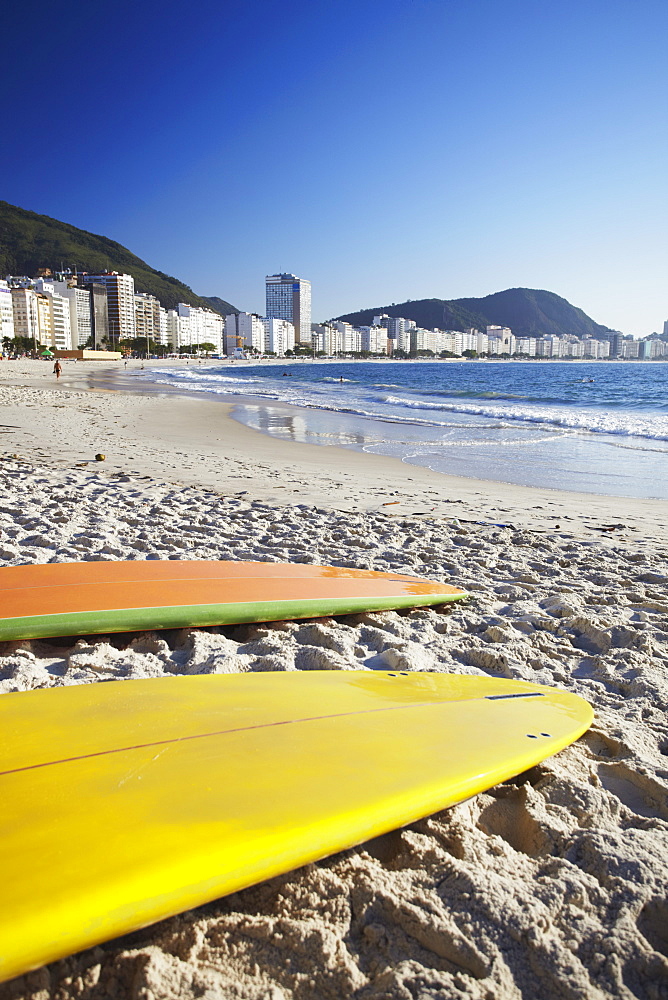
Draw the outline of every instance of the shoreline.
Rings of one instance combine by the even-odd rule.
[[[665,501],[553,490],[449,475],[391,458],[338,447],[278,440],[248,427],[229,416],[235,406],[256,398],[236,396],[233,401],[188,396],[138,379],[136,387],[129,381],[141,373],[143,362],[130,362],[128,369],[100,368],[99,362],[68,364],[60,380],[43,371],[44,362],[10,362],[0,367],[0,394],[6,413],[0,447],[5,451],[59,467],[83,464],[105,475],[129,472],[169,482],[206,486],[222,493],[242,492],[281,506],[303,503],[339,510],[380,510],[390,517],[414,516],[514,524],[570,538],[631,538],[641,546],[654,539],[668,539],[668,505]],[[42,435],[34,430],[30,409],[38,405],[41,411]],[[103,464],[94,462],[96,452],[107,455]],[[175,360],[169,367],[183,365]]]
[[[166,370],[153,368],[134,381],[109,373],[119,388],[137,388],[138,381],[148,393],[161,385],[170,393],[179,392],[185,397],[236,403],[230,414],[233,419],[276,440],[334,446],[375,456],[393,456],[412,468],[424,468],[456,478],[580,494],[668,501],[668,478],[655,476],[662,458],[667,457],[668,421],[657,414],[657,420],[631,408],[617,425],[611,412],[611,429],[605,430],[606,406],[600,402],[590,407],[584,398],[574,420],[548,407],[542,418],[534,420],[524,411],[505,420],[504,403],[487,413],[487,396],[516,399],[517,395],[504,396],[496,374],[493,381],[497,391],[485,393],[474,404],[435,406],[436,410],[454,411],[441,417],[420,400],[424,386],[372,384],[378,375],[383,383],[399,377],[387,364],[380,370],[363,362],[359,376],[354,365],[334,365],[328,369],[309,364],[306,371],[282,365],[271,367],[253,364],[247,369],[214,366],[210,379],[207,370],[182,367],[174,380]],[[636,439],[624,424],[637,419],[641,422]],[[588,379],[573,379],[571,371],[565,386],[594,380],[588,367]],[[511,394],[520,391],[516,380],[523,377],[513,367]],[[297,375],[296,380],[276,378],[280,373]],[[452,395],[468,395],[458,387]],[[426,363],[433,378],[435,365]],[[338,387],[339,375],[347,387]],[[567,374],[561,365],[560,379]]]

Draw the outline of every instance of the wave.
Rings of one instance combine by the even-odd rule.
[[[154,371],[162,376],[155,382],[176,387],[180,384],[185,391],[227,395],[247,395],[303,408],[342,413],[388,423],[449,428],[456,426],[452,421],[437,418],[439,413],[474,417],[469,429],[520,427],[530,425],[546,431],[558,428],[562,434],[585,433],[663,441],[668,441],[668,416],[643,411],[615,410],[609,411],[592,407],[546,405],[544,400],[534,405],[527,403],[528,397],[477,394],[477,401],[460,399],[450,401],[433,399],[417,399],[398,394],[371,393],[364,399],[364,386],[360,386],[361,398],[346,394],[344,406],[341,398],[323,390],[322,382],[338,383],[338,378],[319,379],[317,384],[279,378],[271,379],[265,376],[217,375],[196,370],[176,369],[166,376],[163,370]]]
[[[436,452],[444,452],[456,448],[480,448],[515,447],[522,448],[534,445],[544,445],[547,441],[561,439],[561,434],[553,434],[548,436],[542,435],[534,438],[526,437],[521,438],[513,437],[505,439],[501,437],[460,440],[448,438],[442,440],[408,441],[401,440],[389,442],[385,441],[373,442],[364,446],[365,451],[375,448],[391,447],[411,449],[414,454]]]
[[[668,440],[668,418],[649,414],[643,419],[637,414],[612,413],[590,409],[558,409],[554,407],[495,407],[491,405],[467,403],[429,403],[392,396],[386,396],[384,403],[414,409],[462,413],[520,423],[545,424],[571,430],[602,434],[631,436],[659,440]]]
[[[391,385],[385,386],[381,384],[374,387],[383,388],[400,388],[410,392],[416,396],[439,397],[447,399],[454,398],[477,398],[486,399],[540,401],[545,401],[554,403],[567,402],[559,398],[551,398],[547,400],[543,397],[490,390],[468,389],[458,389],[450,386],[446,386],[436,389],[430,389],[406,385]]]
[[[173,370],[167,373],[159,369],[153,369],[152,373],[163,376],[155,380],[163,384],[169,384],[176,379],[186,379],[203,383],[209,382],[238,383],[257,385],[257,377],[251,377],[245,378],[223,375],[216,375],[209,372],[204,373],[195,369]]]
[[[664,448],[650,447],[633,444],[634,445],[627,445],[623,443],[614,441],[616,442],[611,442],[611,446],[625,450],[649,452],[668,455],[668,449]]]
[[[256,398],[267,399],[277,401],[281,398],[275,393],[265,392],[254,388],[252,393],[244,391],[227,390],[222,388],[217,388],[201,384],[199,385],[187,385],[188,392],[196,392],[207,393],[215,395],[236,395],[247,396],[251,395]],[[159,384],[174,386],[173,382],[167,379],[156,379],[154,383]]]

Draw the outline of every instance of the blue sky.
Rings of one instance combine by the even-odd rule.
[[[0,164],[3,199],[119,241],[159,270],[178,276],[200,294],[217,294],[245,310],[264,311],[264,274],[285,270],[312,279],[314,319],[411,298],[477,296],[516,286],[550,289],[582,308],[597,321],[640,337],[660,328],[668,315],[667,249],[668,69],[665,56],[668,10],[665,0],[497,0],[329,0],[166,3],[119,0],[111,6],[76,1],[60,9],[41,1],[4,16],[5,148]]]

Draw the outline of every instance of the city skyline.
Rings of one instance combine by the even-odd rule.
[[[372,317],[372,323],[356,325],[343,321],[310,324],[310,281],[290,273],[266,276],[266,317],[244,311],[223,316],[214,310],[179,302],[174,309],[164,308],[157,297],[136,288],[132,275],[108,270],[95,275],[69,271],[35,277],[9,275],[0,280],[0,328],[3,351],[40,351],[83,352],[87,349],[166,354],[195,353],[243,358],[246,353],[281,357],[301,352],[321,356],[420,358],[441,357],[661,360],[668,356],[665,322],[663,339],[656,333],[641,341],[614,331],[600,331],[593,336],[515,333],[510,326],[486,323],[482,329],[459,330],[420,326],[415,319],[379,314]]]
[[[218,295],[249,311],[263,312],[263,289],[257,275],[283,270],[308,275],[315,286],[314,316],[321,318],[410,299],[482,296],[511,287],[543,288],[562,296],[600,323],[639,338],[660,330],[668,314],[665,287],[666,256],[665,117],[666,67],[662,49],[668,21],[666,4],[566,0],[553,8],[516,0],[500,5],[485,1],[390,0],[381,11],[367,0],[334,4],[194,3],[185,22],[177,7],[121,2],[101,35],[97,9],[76,1],[56,19],[43,2],[5,14],[7,37],[13,38],[5,63],[12,135],[1,167],[4,199],[116,240],[165,273],[177,275],[201,295]],[[100,60],[100,47],[114,57]]]

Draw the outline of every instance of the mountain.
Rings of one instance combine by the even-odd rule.
[[[237,308],[217,296],[209,298],[195,294],[190,287],[175,278],[153,268],[122,245],[105,237],[93,234],[57,220],[0,201],[0,275],[36,275],[40,268],[51,268],[54,272],[62,267],[95,273],[110,270],[131,274],[134,278],[137,291],[155,295],[165,308],[173,308],[180,302],[211,309],[224,314],[238,312]]]
[[[413,319],[420,327],[456,330],[463,330],[473,327],[484,330],[487,325],[498,325],[510,327],[516,336],[564,335],[571,334],[581,338],[594,337],[609,332],[609,328],[595,322],[580,309],[572,305],[565,299],[549,291],[515,287],[480,298],[464,298],[451,300],[429,299],[412,301],[364,310],[340,316],[336,318],[354,325],[369,325],[374,315],[385,314]]]
[[[232,313],[238,313],[239,310],[226,301],[217,296],[202,296],[201,299],[212,309],[224,315],[228,315]]]

